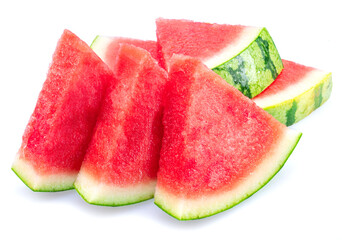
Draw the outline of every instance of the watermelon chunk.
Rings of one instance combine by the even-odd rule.
[[[162,95],[167,78],[167,74],[156,62],[147,51],[124,43],[120,48],[114,70],[118,80],[117,84],[110,86],[108,94],[105,99],[91,142],[75,184],[75,188],[86,201],[91,204],[116,206],[135,203],[152,198],[155,190],[156,179],[162,134],[162,109],[161,105]]]
[[[284,69],[275,81],[259,95],[253,98],[254,102],[275,117],[279,121],[289,126],[299,121],[304,118],[327,101],[330,96],[332,89],[332,73],[319,70],[318,69],[306,66],[287,60],[283,60]]]
[[[158,41],[161,47],[166,66],[170,65],[170,59],[174,53],[191,56],[199,59],[208,67],[217,73],[229,83],[234,86],[245,95],[251,98],[259,94],[276,79],[283,68],[282,62],[280,57],[271,37],[265,28],[252,27],[237,25],[213,24],[186,20],[164,19],[157,19],[156,24],[157,28],[156,32]]]
[[[58,43],[44,84],[39,96],[36,106],[27,126],[22,139],[22,143],[12,167],[13,170],[26,185],[35,191],[57,191],[71,189],[78,173],[95,125],[98,113],[107,84],[115,79],[113,73],[99,57],[93,52],[89,46],[70,31],[65,30]]]
[[[112,37],[98,36],[92,41],[91,47],[104,62],[113,70],[115,64],[117,55],[121,44],[125,43],[126,44],[134,45],[134,46],[142,48],[146,50],[150,53],[153,58],[160,62],[160,61],[161,55],[158,45],[156,41],[148,40],[144,40],[128,38],[120,37]],[[161,67],[161,63],[159,63]]]
[[[230,208],[252,195],[269,181],[282,167],[294,149],[302,134],[288,128],[279,122],[236,89],[228,84],[218,75],[209,69],[198,60],[190,57],[174,55],[170,62],[169,80],[165,90],[166,96],[163,121],[164,131],[155,196],[155,204],[174,217],[181,220],[202,218],[212,215]]]

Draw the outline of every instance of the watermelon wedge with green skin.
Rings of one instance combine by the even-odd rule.
[[[160,56],[160,52],[156,41],[135,39],[122,37],[110,37],[102,36],[98,35],[93,41],[90,47],[94,50],[103,61],[113,70],[115,64],[117,55],[121,44],[128,44],[136,46],[144,49],[148,51],[154,59],[155,58],[159,63]]]
[[[157,19],[156,23],[157,29],[156,31],[158,42],[164,57],[166,67],[168,68],[170,60],[173,54],[179,54],[186,55],[200,59],[205,65],[217,73],[229,83],[238,89],[245,95],[251,98],[259,94],[276,79],[283,68],[281,59],[274,43],[266,28],[250,27],[238,25],[213,24],[186,20],[164,19]]]
[[[319,70],[318,69],[306,66],[287,60],[283,60],[284,69],[275,81],[259,95],[253,98],[254,102],[275,117],[279,121],[289,126],[299,121],[304,118],[327,101],[330,96],[332,89],[332,73]]]
[[[94,134],[75,184],[75,188],[82,197],[89,203],[97,205],[119,206],[143,201],[153,197],[155,188],[162,134],[162,96],[167,78],[167,74],[150,55],[147,51],[124,43],[119,50],[114,72],[118,79],[118,83],[110,86],[95,128]]]
[[[170,63],[169,80],[165,90],[166,94],[163,121],[164,131],[155,196],[155,204],[169,214],[180,220],[185,220],[203,218],[223,211],[232,207],[252,195],[267,183],[282,167],[299,141],[302,134],[288,128],[279,122],[236,89],[227,83],[218,75],[209,69],[198,60],[190,57],[174,55]]]
[[[12,169],[25,184],[34,191],[58,191],[72,189],[83,159],[95,125],[97,117],[108,82],[114,81],[114,74],[101,59],[93,52],[89,46],[70,31],[65,30],[58,43],[44,84],[38,98],[36,106],[22,138],[22,144],[13,163]]]

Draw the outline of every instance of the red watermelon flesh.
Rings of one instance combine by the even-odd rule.
[[[124,205],[142,201],[153,197],[155,187],[162,133],[161,119],[163,114],[161,105],[162,95],[167,76],[166,72],[160,67],[147,51],[124,43],[118,51],[118,57],[114,67],[119,84],[112,85],[105,99],[95,130],[93,138],[74,187],[87,202],[100,205]]]
[[[156,41],[148,40],[143,40],[130,38],[120,37],[111,37],[97,36],[92,43],[91,47],[111,69],[114,69],[115,64],[119,49],[121,44],[128,44],[136,46],[146,50],[150,53],[152,57],[158,61],[161,67],[160,59],[161,59],[159,48]]]
[[[261,99],[261,98],[276,94],[280,92],[285,90],[287,88],[292,86],[301,81],[304,76],[310,72],[316,70],[316,69],[311,67],[302,65],[294,62],[282,59],[283,65],[284,65],[284,69],[274,82],[267,88],[261,93],[254,98],[255,99]]]
[[[163,121],[164,132],[155,198],[155,203],[168,213],[179,219],[192,219],[205,217],[227,209],[248,197],[268,182],[277,171],[281,168],[299,140],[300,135],[280,123],[233,87],[227,84],[222,78],[206,67],[199,61],[192,58],[175,55],[172,59],[169,80],[166,89],[166,98]]]
[[[332,73],[317,69],[286,60],[282,60],[284,67],[284,69],[274,82],[261,93],[252,99],[254,102],[272,115],[279,121],[289,126],[303,119],[329,99],[332,89]]]
[[[198,59],[245,95],[252,98],[260,93],[273,82],[283,68],[280,57],[272,39],[266,28],[248,26],[221,24],[216,24],[200,22],[196,22],[182,19],[157,19],[156,24],[156,31],[158,43],[165,61],[166,69],[168,69],[170,64],[170,60],[173,54],[180,54],[190,56]]]
[[[182,54],[198,58],[204,61],[217,54],[228,45],[234,43],[248,27],[239,25],[229,25],[215,24],[200,22],[196,22],[188,20],[162,19],[157,19],[156,23],[157,25],[157,36],[159,44],[162,46],[165,62],[168,63],[173,54]]]
[[[100,105],[108,82],[113,81],[114,77],[113,73],[99,57],[93,52],[89,46],[70,31],[65,30],[58,43],[44,84],[38,98],[36,106],[27,126],[22,139],[22,143],[12,168],[15,172],[33,191],[53,191],[64,190],[72,188],[83,159],[95,125]]]

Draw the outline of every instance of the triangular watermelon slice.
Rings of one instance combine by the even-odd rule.
[[[236,25],[214,24],[185,20],[167,19],[157,19],[156,24],[156,33],[164,58],[166,67],[170,66],[170,59],[174,53],[186,55],[200,59],[205,65],[217,73],[229,83],[237,88],[245,95],[251,98],[257,95],[273,82],[281,71],[283,67],[281,59],[271,37],[265,28],[251,27]]]
[[[57,191],[71,189],[78,173],[95,125],[98,113],[107,84],[115,79],[112,72],[100,58],[93,52],[89,46],[70,31],[65,30],[59,41],[50,66],[47,77],[39,96],[36,106],[27,126],[22,139],[22,143],[12,169],[26,185],[35,191]]]
[[[130,204],[152,198],[155,190],[156,179],[162,134],[162,107],[161,103],[163,91],[167,78],[167,74],[150,55],[146,50],[125,44],[120,48],[114,70],[119,82],[110,87],[99,116],[92,140],[75,184],[75,188],[86,201],[91,204],[116,206]]]
[[[212,215],[230,208],[247,198],[264,186],[282,167],[294,149],[302,134],[292,130],[279,122],[236,89],[228,84],[218,75],[206,67],[198,60],[189,57],[174,55],[170,62],[169,80],[166,89],[166,98],[163,121],[164,132],[155,197],[155,203],[169,214],[180,220],[203,218]]]
[[[93,41],[90,47],[94,50],[101,59],[113,70],[115,64],[117,55],[121,44],[125,43],[126,44],[134,45],[134,46],[142,48],[146,50],[150,53],[153,58],[160,62],[161,55],[157,42],[152,40],[143,40],[130,38],[120,37],[110,37],[102,36],[98,35]]]
[[[289,126],[299,121],[304,118],[327,101],[330,96],[332,89],[332,73],[319,70],[315,68],[306,66],[287,60],[282,60],[284,65],[284,69],[275,81],[260,94],[253,99],[254,102],[272,115],[279,121]]]

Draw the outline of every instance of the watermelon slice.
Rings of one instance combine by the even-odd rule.
[[[313,111],[322,105],[330,96],[332,88],[332,78],[331,73],[323,71],[310,67],[298,64],[291,61],[283,60],[284,68],[282,72],[274,82],[260,94],[254,98],[253,97],[254,102],[272,115],[281,122],[289,126],[295,123],[309,115]]]
[[[212,69],[229,83],[237,88],[245,95],[251,98],[259,94],[274,81],[283,68],[282,62],[280,57],[271,37],[265,28],[251,27],[236,25],[212,24],[185,20],[163,19],[157,19],[156,23],[157,29],[157,38],[163,54],[166,66],[168,66],[173,53],[191,56],[199,59],[208,67]]]
[[[129,38],[119,37],[112,37],[98,36],[92,41],[91,47],[106,64],[113,70],[115,64],[117,55],[121,44],[125,43],[139,47],[144,49],[148,51],[154,59],[155,58],[159,63],[160,56],[160,52],[156,41],[148,40],[142,40]]]
[[[65,30],[58,43],[44,84],[39,96],[36,106],[27,126],[22,139],[22,143],[12,167],[14,171],[24,183],[34,191],[57,191],[71,189],[78,173],[95,125],[98,113],[107,84],[114,79],[113,73],[99,57],[91,50],[89,46],[70,31]]]
[[[147,51],[124,43],[119,50],[115,70],[119,84],[111,86],[108,94],[105,99],[95,130],[93,138],[75,184],[75,188],[86,201],[91,204],[116,206],[135,203],[152,198],[155,190],[156,179],[162,134],[162,111],[161,102],[163,90],[167,79],[167,74],[156,62]]]
[[[252,195],[269,181],[282,167],[294,149],[302,134],[286,127],[233,87],[228,84],[218,75],[206,67],[198,60],[188,57],[174,55],[170,62],[169,84],[165,87],[166,98],[163,121],[164,131],[155,196],[155,204],[176,218],[182,220],[202,218],[212,215],[230,208]]]

